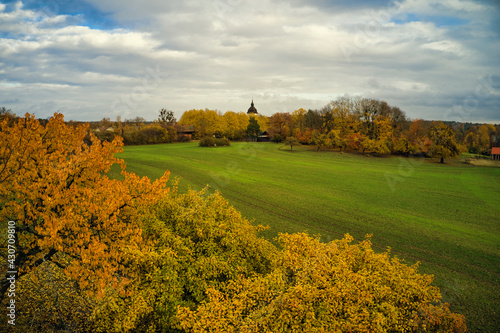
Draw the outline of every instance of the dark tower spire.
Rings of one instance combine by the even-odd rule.
[[[248,109],[247,114],[256,114],[258,113],[256,107],[255,109],[253,99],[252,97],[251,107]]]

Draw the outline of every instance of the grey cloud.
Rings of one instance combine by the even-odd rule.
[[[362,0],[358,1],[344,0],[292,0],[291,3],[297,6],[313,6],[319,8],[317,9],[332,11],[347,11],[358,10],[377,9],[390,7],[396,1],[386,0]]]
[[[103,30],[88,28],[79,30],[77,19],[65,18],[66,33],[58,26],[32,21],[32,31],[24,48],[1,48],[0,99],[13,108],[24,111],[61,109],[69,118],[86,120],[117,116],[132,117],[138,115],[154,120],[158,109],[164,107],[174,110],[179,118],[184,110],[194,108],[245,111],[252,96],[260,112],[269,115],[275,112],[286,112],[301,108],[320,108],[330,100],[346,93],[382,99],[405,110],[410,117],[435,119],[444,116],[446,111],[474,92],[479,76],[498,73],[498,38],[474,15],[469,25],[452,29],[437,27],[431,23],[419,22],[394,24],[387,20],[379,20],[367,31],[366,23],[373,19],[373,14],[391,6],[391,1],[361,2],[355,6],[345,1],[294,1],[290,6],[288,2],[225,0],[211,2],[191,1],[142,1],[91,1],[93,6],[111,15],[124,28]],[[500,101],[492,96],[473,113],[477,119],[495,121],[499,118],[492,110],[498,110]],[[143,82],[148,73],[146,68],[161,68],[162,81],[145,89]],[[12,36],[0,41],[2,45],[21,43],[23,39],[19,32],[18,20],[12,23]],[[342,52],[341,45],[350,45],[357,50],[348,60]],[[364,44],[358,43],[361,34],[366,40]]]

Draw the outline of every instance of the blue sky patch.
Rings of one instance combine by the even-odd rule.
[[[460,26],[469,23],[469,20],[454,16],[448,16],[442,15],[444,16],[428,15],[416,15],[412,13],[408,13],[403,17],[399,17],[393,20],[393,22],[399,24],[403,24],[411,22],[430,22],[434,23],[437,27],[448,26]]]
[[[114,20],[111,13],[105,13],[99,10],[87,2],[75,0],[24,0],[22,8],[37,11],[48,16],[62,15],[77,16],[81,19],[80,25],[87,26],[91,28],[105,30],[119,27]],[[18,0],[4,0],[3,3],[7,5],[5,10],[8,12],[13,10],[19,2]]]

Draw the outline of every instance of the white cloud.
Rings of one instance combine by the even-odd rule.
[[[407,0],[399,2],[399,11],[408,13],[434,15],[469,15],[472,13],[481,13],[488,9],[487,5],[482,4],[477,1],[467,0]]]
[[[288,2],[261,0],[252,2],[240,0],[161,2],[151,1],[92,1],[95,7],[113,15],[119,28],[103,30],[82,25],[86,12],[76,16],[65,14],[47,15],[42,11],[19,8],[7,12],[5,6],[0,6],[0,94],[0,105],[6,101],[16,101],[7,106],[20,113],[33,109],[46,114],[59,110],[64,111],[71,119],[97,119],[107,116],[142,117],[154,119],[159,108],[173,109],[179,118],[184,110],[205,107],[222,110],[245,111],[252,96],[260,112],[268,115],[300,108],[319,108],[334,98],[346,94],[358,94],[387,100],[390,104],[399,106],[412,117],[435,119],[444,116],[446,107],[463,101],[467,94],[474,94],[478,76],[498,73],[498,39],[486,24],[492,14],[487,5],[466,0],[432,1],[407,0],[393,6],[365,4],[370,8],[321,7],[320,2]],[[394,21],[409,15],[441,15],[445,7],[447,15],[468,19],[466,25],[452,28],[421,20]],[[485,113],[485,119],[500,121]]]
[[[438,41],[422,44],[421,48],[435,50],[455,54],[460,56],[465,54],[465,52],[460,44],[456,42],[448,40],[441,40],[443,41]]]

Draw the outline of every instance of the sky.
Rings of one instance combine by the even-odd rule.
[[[193,109],[246,112],[253,98],[259,113],[269,116],[277,112],[291,112],[297,109],[320,109],[336,98],[347,95],[378,99],[400,108],[412,119],[500,123],[500,0],[406,0],[392,1],[370,0],[211,0],[158,1],[154,0],[36,0],[10,1],[0,1],[0,105],[19,115],[29,112],[40,118],[48,118],[55,112],[62,112],[67,120],[92,121],[105,117],[129,119],[139,116],[149,120],[157,119],[160,108],[171,109],[179,120],[184,111]]]

